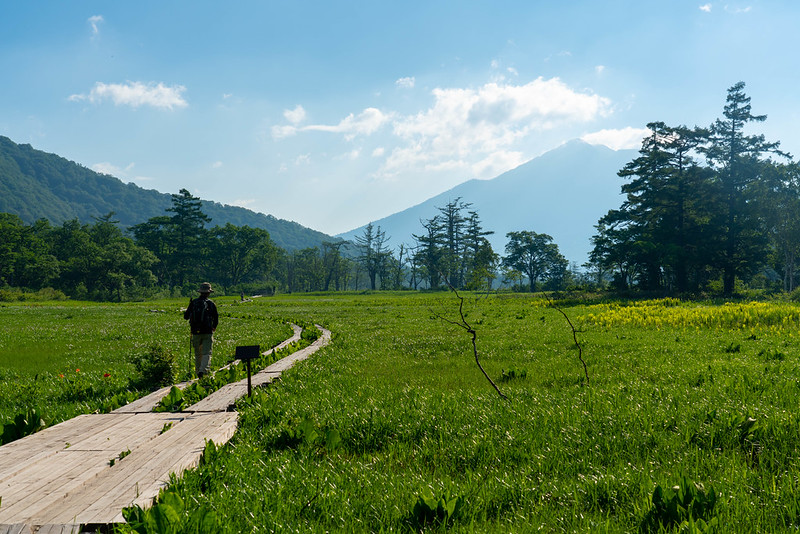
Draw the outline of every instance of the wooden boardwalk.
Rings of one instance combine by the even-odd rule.
[[[0,534],[55,533],[78,533],[95,526],[124,522],[121,509],[132,505],[148,506],[168,481],[170,473],[178,474],[197,465],[208,439],[218,445],[226,443],[236,430],[238,414],[230,410],[236,400],[247,394],[247,379],[224,387],[180,413],[152,413],[152,409],[170,389],[165,388],[111,413],[82,415],[1,447],[0,454]],[[252,376],[253,388],[268,384],[296,362],[305,359],[330,341],[330,332],[318,326],[324,334],[310,346],[294,353]],[[300,337],[300,329],[296,327],[294,336],[281,345],[288,344]]]

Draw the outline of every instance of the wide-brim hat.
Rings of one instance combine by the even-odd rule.
[[[202,283],[201,282],[199,289],[198,288],[199,293],[210,293],[214,291],[212,288],[210,283],[206,282]]]

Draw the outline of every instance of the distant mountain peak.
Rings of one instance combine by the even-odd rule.
[[[615,151],[603,145],[593,145],[579,139],[574,139],[489,180],[470,180],[403,211],[372,222],[393,238],[389,244],[395,246],[412,243],[412,235],[421,231],[420,221],[432,218],[440,207],[459,197],[479,213],[484,228],[496,232],[489,237],[495,252],[503,254],[507,233],[511,231],[528,230],[550,234],[568,260],[579,263],[585,262],[591,247],[590,239],[598,221],[608,210],[618,208],[622,201],[620,190],[622,182],[616,173],[637,154],[632,150]],[[363,226],[337,236],[351,240],[363,233]]]

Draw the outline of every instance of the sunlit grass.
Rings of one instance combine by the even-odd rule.
[[[458,517],[443,519],[439,527],[465,532],[596,531],[632,532],[640,528],[653,513],[651,498],[655,486],[672,487],[685,477],[721,495],[713,513],[724,531],[782,530],[798,524],[797,464],[800,423],[795,407],[798,394],[798,345],[791,326],[765,325],[757,335],[729,320],[730,308],[709,306],[722,316],[713,327],[601,325],[593,318],[607,307],[574,306],[564,309],[577,325],[592,383],[586,388],[569,327],[558,313],[527,297],[470,299],[467,319],[478,329],[478,346],[483,364],[495,379],[508,367],[526,370],[526,378],[500,383],[511,402],[501,400],[476,368],[466,334],[434,317],[434,313],[457,313],[452,295],[433,295],[374,295],[319,299],[300,297],[270,299],[259,303],[267,313],[306,315],[335,331],[334,344],[284,376],[282,382],[242,406],[241,429],[223,455],[178,482],[176,489],[218,510],[226,531],[411,531],[423,528],[413,510],[422,493],[464,499]],[[342,443],[329,448],[321,437],[336,431]],[[767,310],[744,305],[742,313]],[[303,438],[310,421],[314,439]],[[780,314],[797,310],[776,304]]]
[[[723,305],[654,301],[625,306],[563,305],[576,327],[590,377],[587,387],[569,326],[545,301],[524,295],[468,297],[465,317],[477,330],[480,361],[510,400],[504,402],[477,370],[468,335],[436,316],[458,317],[452,294],[295,295],[261,299],[229,310],[228,325],[241,324],[240,332],[290,320],[320,323],[334,332],[332,344],[284,374],[282,379],[240,404],[240,429],[224,450],[171,486],[191,508],[205,505],[217,512],[222,532],[408,532],[426,529],[465,532],[597,531],[634,532],[661,523],[667,531],[680,526],[655,513],[651,499],[655,487],[669,488],[686,479],[719,496],[712,512],[719,532],[795,531],[800,523],[800,414],[796,411],[800,389],[800,345],[795,332],[798,307],[787,303]],[[417,505],[424,494],[460,505],[455,515],[421,516]],[[175,309],[159,320],[138,308],[143,321],[172,321],[163,338],[182,345],[186,328]],[[31,370],[18,370],[17,390],[30,384]],[[500,381],[503,371],[512,368],[526,376]],[[74,362],[63,360],[51,372],[72,368]]]
[[[112,396],[130,391],[136,374],[132,359],[146,353],[151,345],[158,343],[178,355],[179,378],[187,378],[192,374],[194,357],[190,354],[188,326],[183,318],[184,301],[166,301],[112,305],[91,303],[63,302],[48,304],[17,304],[0,306],[0,320],[3,324],[0,339],[0,425],[35,407],[49,425],[81,413],[99,410]],[[212,358],[212,367],[220,367],[233,357],[236,345],[259,344],[269,348],[292,334],[288,325],[260,314],[254,317],[232,299],[218,300],[221,317]],[[133,390],[133,395],[146,393]]]

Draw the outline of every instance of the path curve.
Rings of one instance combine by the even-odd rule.
[[[123,523],[122,508],[133,505],[147,507],[168,482],[170,473],[180,474],[186,469],[196,466],[208,439],[220,447],[231,438],[237,428],[238,414],[230,410],[236,399],[247,394],[247,378],[222,388],[181,413],[154,413],[150,411],[161,397],[152,394],[111,413],[82,415],[0,447],[0,534],[17,534],[53,532],[80,533],[84,526]],[[323,334],[310,346],[295,352],[252,376],[253,387],[266,385],[298,362],[306,359],[331,341],[331,331],[315,325]],[[269,352],[300,338],[300,329],[293,324],[294,336]]]

